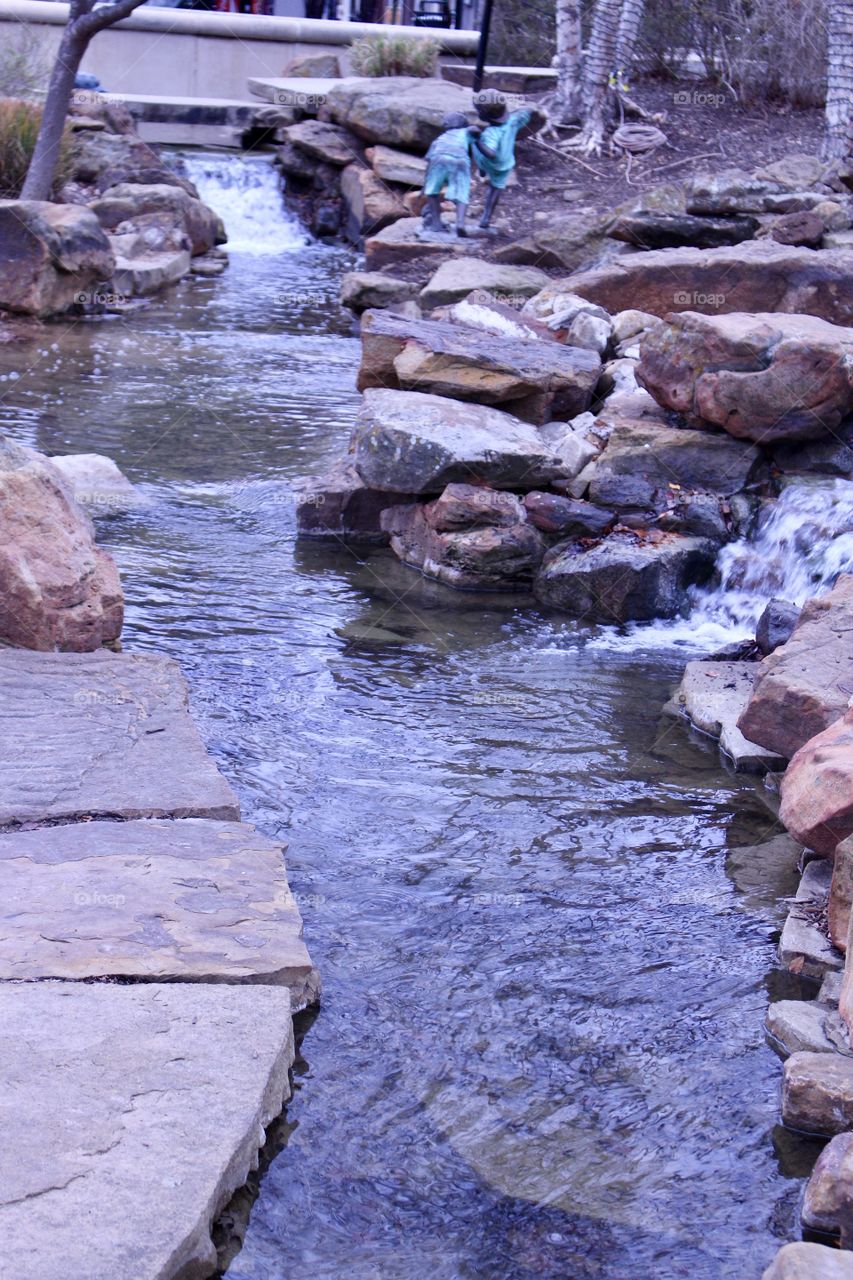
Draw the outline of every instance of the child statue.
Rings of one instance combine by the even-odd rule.
[[[515,145],[519,133],[531,120],[533,113],[526,108],[507,113],[505,96],[494,90],[487,90],[476,95],[475,102],[477,113],[486,126],[476,139],[473,153],[478,169],[489,179],[484,211],[478,226],[484,229],[488,228],[502,191],[506,186],[510,175],[515,165]]]
[[[470,197],[471,177],[470,158],[475,137],[480,131],[480,125],[469,126],[467,118],[462,113],[450,113],[442,120],[442,132],[432,143],[427,153],[428,166],[423,191],[427,199],[422,218],[423,232],[445,234],[446,229],[441,219],[441,194],[456,205],[456,236],[466,237],[465,218]]]

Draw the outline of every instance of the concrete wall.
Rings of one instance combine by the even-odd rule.
[[[355,38],[383,29],[373,24],[233,14],[165,8],[143,7],[119,24],[96,35],[84,59],[82,69],[97,76],[109,92],[188,97],[248,99],[247,80],[251,77],[279,77],[293,58],[326,50],[338,53],[346,73],[346,49]],[[14,38],[14,27],[23,22],[37,34],[47,54],[55,54],[69,6],[49,0],[0,0],[0,44]],[[456,31],[429,32],[420,28],[394,27],[394,32],[421,38],[436,35],[448,61],[469,61],[476,52],[477,32]]]

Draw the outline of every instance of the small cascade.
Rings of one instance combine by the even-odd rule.
[[[177,166],[179,172],[195,184],[202,200],[222,217],[228,236],[227,251],[258,255],[293,252],[307,245],[310,239],[285,207],[278,171],[266,157],[247,157],[242,155],[194,154],[183,153]]]

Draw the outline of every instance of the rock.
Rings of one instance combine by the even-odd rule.
[[[91,521],[74,499],[60,472],[43,455],[0,438],[0,643],[38,650],[90,651],[119,638],[123,620],[123,597],[118,572],[111,556],[96,546]]]
[[[752,238],[760,225],[754,217],[699,217],[685,213],[655,213],[639,211],[622,215],[615,220],[607,230],[607,236],[646,250],[654,250],[675,247],[694,246],[705,249],[737,244]]]
[[[325,105],[333,120],[368,141],[424,153],[441,131],[443,118],[450,112],[458,112],[468,115],[472,124],[476,121],[471,90],[435,79],[410,77],[346,79],[329,89]]]
[[[818,860],[807,863],[802,876],[792,905],[784,924],[779,944],[779,956],[781,964],[792,972],[819,979],[829,970],[837,970],[842,967],[843,957],[833,947],[822,924],[826,914],[830,888],[831,868],[827,863]]]
[[[698,729],[720,740],[721,751],[732,760],[738,772],[763,772],[785,765],[780,758],[744,738],[737,726],[738,718],[751,695],[756,668],[755,664],[743,662],[694,660],[687,664],[675,701]]]
[[[38,201],[0,200],[0,310],[42,317],[61,314],[77,303],[81,294],[89,293],[112,277],[115,261],[108,240],[92,211],[77,205],[60,205]]]
[[[421,571],[425,576],[442,581],[458,589],[479,590],[512,590],[529,585],[544,553],[545,543],[540,533],[528,523],[522,502],[513,495],[464,484],[453,484],[433,503],[391,508],[382,515],[383,527],[389,532],[392,549],[403,562]]]
[[[162,184],[152,185],[127,183],[112,187],[90,205],[103,229],[119,234],[127,230],[133,231],[152,225],[143,221],[147,216],[154,217],[165,231],[174,230],[186,237],[185,247],[195,256],[205,253],[226,240],[219,216],[201,201],[177,186]],[[157,249],[158,245],[153,244],[149,247]]]
[[[284,137],[286,141],[311,158],[338,167],[348,166],[355,162],[363,161],[364,154],[363,144],[349,130],[333,124],[314,119],[304,119],[284,129]]]
[[[851,1051],[846,1043],[846,1030],[836,1008],[813,1000],[782,1000],[770,1004],[765,1019],[765,1028],[773,1047],[785,1057],[797,1052],[844,1053],[849,1055]]]
[[[735,168],[714,173],[697,175],[687,184],[686,205],[688,213],[702,215],[721,215],[767,213],[783,213],[808,209],[825,198],[825,194],[802,189],[793,191],[788,183],[771,176],[767,169],[752,175]]]
[[[405,209],[400,200],[370,169],[353,164],[344,168],[341,179],[341,193],[345,210],[345,230],[348,237],[353,243],[360,243],[364,235],[379,230],[405,216]]]
[[[621,344],[637,338],[648,330],[660,323],[659,318],[648,313],[635,309],[629,309],[618,313],[612,319],[613,337],[614,341]]]
[[[783,1246],[778,1252],[772,1264],[764,1271],[762,1280],[853,1280],[853,1255],[828,1247],[814,1243],[795,1242]]]
[[[470,252],[470,242],[449,233],[439,238],[425,239],[420,238],[422,223],[420,216],[401,218],[366,238],[364,245],[366,267],[370,272],[424,259],[443,259],[453,255],[459,257]]]
[[[94,185],[100,193],[119,183],[136,182],[184,186],[184,182],[179,176],[165,168],[156,152],[135,134],[116,134],[109,132],[80,134],[75,141],[71,180],[89,186]]]
[[[112,459],[98,454],[53,455],[49,461],[60,472],[70,488],[76,501],[93,515],[100,516],[116,514],[136,509],[144,505],[146,500],[122,473]]]
[[[721,545],[730,539],[731,513],[729,504],[710,493],[688,493],[683,496],[676,493],[673,500],[656,518],[656,526],[666,531],[678,532],[710,539]]]
[[[282,847],[245,824],[186,819],[175,821],[85,822],[0,835],[0,886],[9,915],[0,942],[0,981],[131,977],[138,980],[275,983],[288,986],[295,1011],[315,1001],[319,982],[302,939],[302,920],[286,879]]]
[[[809,847],[826,856],[831,856],[837,844],[853,833],[853,711],[848,710],[842,717],[800,747],[794,755],[782,781],[780,817],[791,833]]]
[[[311,186],[318,171],[317,162],[305,152],[289,142],[285,142],[277,149],[274,161],[287,177],[301,180]],[[337,167],[332,171],[337,173]]]
[[[361,326],[362,358],[357,384],[360,391],[373,386],[395,389],[420,389],[425,392],[485,404],[502,404],[518,417],[543,422],[557,413],[569,418],[588,409],[599,376],[600,360],[592,352],[555,343],[498,337],[445,321],[411,320],[382,311],[364,313]]]
[[[845,232],[850,228],[853,221],[846,202],[842,204],[834,200],[828,199],[815,206],[811,213],[820,219],[824,227],[824,232]],[[828,247],[824,241],[824,247]]]
[[[581,414],[572,422],[546,422],[541,429],[541,436],[559,459],[561,464],[561,480],[555,483],[561,483],[563,479],[573,479],[578,476],[588,464],[598,457],[601,451],[601,446],[587,428],[588,424],[582,421],[587,418],[594,422],[593,414]]]
[[[853,902],[853,839],[847,838],[839,843],[834,852],[828,910],[828,922],[829,934],[834,946],[843,953],[847,951],[850,916]]]
[[[311,227],[313,234],[319,238],[331,238],[337,236],[340,230],[341,214],[340,201],[336,198],[319,201],[315,204],[311,218]]]
[[[180,280],[191,271],[191,257],[189,251],[154,252],[129,258],[117,257],[113,279],[114,293],[125,298],[151,295]]]
[[[459,302],[474,290],[487,290],[506,306],[518,306],[542,289],[549,279],[543,271],[530,267],[507,266],[477,258],[465,257],[442,263],[421,292],[420,301],[426,309]]]
[[[829,436],[853,407],[853,329],[832,325],[811,315],[737,314],[707,316],[697,312],[682,312],[649,332],[643,340],[637,377],[661,405],[685,415],[690,422],[712,423],[736,437],[764,444]]]
[[[358,313],[370,309],[388,307],[414,299],[420,290],[418,284],[400,279],[396,276],[377,272],[357,272],[346,273],[342,278],[341,301],[343,305]]]
[[[704,540],[687,538],[674,534],[654,534],[642,536],[627,530],[612,533],[588,550],[575,542],[561,543],[548,552],[534,583],[535,596],[543,603],[559,608],[589,623],[614,623],[674,616],[683,605],[688,586],[707,578],[713,570],[715,548]]]
[[[797,867],[803,848],[786,833],[778,832],[760,839],[758,843],[749,845],[734,845],[728,849],[725,865],[726,874],[738,890],[738,905],[755,912],[770,923],[781,928],[788,913],[787,900],[794,897],[800,882],[800,876]],[[831,1000],[822,988],[817,999],[827,1003]],[[665,709],[673,708],[671,702]]]
[[[853,252],[789,248],[767,239],[747,242],[738,246],[707,250],[692,248],[653,251],[615,259],[601,267],[572,276],[559,283],[565,292],[574,292],[604,307],[611,314],[634,307],[661,317],[671,312],[691,311],[709,314],[741,312],[763,313],[778,312],[815,315],[831,323],[844,326],[853,324]]]
[[[824,1003],[828,1003],[838,1007],[842,985],[843,973],[837,970],[827,971],[823,978],[818,994],[818,1000]]]
[[[304,55],[290,61],[284,69],[284,76],[313,79],[340,79],[342,74],[338,56],[329,52],[324,52],[308,55]]]
[[[753,696],[739,722],[740,730],[748,737],[790,760],[803,745],[843,716],[853,689],[849,677],[853,656],[853,575],[841,575],[830,592],[806,602],[789,641],[761,661]]]
[[[295,1055],[288,992],[276,987],[159,983],[128,985],[49,982],[0,986],[0,1064],[3,1074],[2,1126],[6,1137],[0,1160],[5,1199],[0,1212],[4,1244],[4,1267],[10,1276],[47,1280],[129,1280],[138,1276],[205,1277],[218,1268],[212,1225],[257,1164],[265,1126],[276,1118],[289,1096],[288,1071]]]
[[[492,254],[494,262],[570,270],[575,270],[594,259],[603,246],[607,219],[593,217],[587,212],[554,218],[549,216],[543,225],[534,227],[533,232],[529,237],[500,247]]]
[[[427,394],[381,389],[366,390],[351,446],[354,464],[363,481],[371,488],[399,493],[438,494],[451,482],[469,482],[474,478],[495,488],[533,487],[547,483],[560,474],[559,460],[550,452],[535,428],[496,409],[454,401]]]
[[[849,478],[853,472],[853,421],[848,419],[840,424],[826,439],[808,441],[784,442],[773,447],[771,453],[773,465],[786,474],[808,472]]]
[[[829,165],[812,154],[802,153],[792,153],[776,161],[764,166],[757,170],[754,175],[756,180],[772,185],[776,190],[797,192],[807,190],[827,181]]]
[[[765,232],[776,242],[785,245],[820,248],[826,227],[820,216],[812,211],[802,211],[781,215],[774,219]]]
[[[427,164],[425,159],[381,145],[368,149],[367,158],[376,175],[381,181],[418,189],[422,188],[426,174]]]
[[[500,337],[506,337],[532,341],[540,340],[557,341],[557,335],[537,321],[524,317],[516,310],[499,301],[488,290],[475,290],[464,299],[434,313],[437,319],[439,315],[453,323],[458,324]]]
[[[297,523],[298,537],[306,539],[333,539],[348,543],[364,542],[386,545],[389,537],[381,525],[381,514],[387,507],[414,501],[415,494],[383,491],[368,488],[351,463],[345,460],[336,464],[327,475],[315,483],[301,495],[297,507]]]
[[[782,1107],[782,1120],[787,1127],[809,1134],[831,1136],[853,1127],[853,1058],[837,1054],[800,1052],[790,1056],[784,1064]]]
[[[602,506],[645,511],[662,512],[687,490],[709,492],[726,497],[743,490],[758,459],[758,450],[726,436],[668,426],[654,418],[632,420],[618,416],[605,450],[598,461],[590,488],[590,499]]]
[[[586,501],[571,499],[558,494],[533,491],[526,494],[523,500],[529,522],[546,534],[557,535],[561,538],[576,537],[599,537],[612,526],[614,519],[613,513]]]
[[[774,598],[770,600],[761,615],[756,627],[756,644],[762,655],[767,656],[789,640],[796,625],[800,612],[799,607],[787,601]]]
[[[15,726],[16,751],[0,758],[0,825],[88,818],[197,817],[238,820],[239,809],[236,797],[205,751],[187,708],[187,687],[176,662],[154,654],[62,654],[0,649],[0,698],[9,722]]]
[[[853,1240],[853,1133],[843,1133],[834,1137],[821,1152],[806,1186],[802,1208],[802,1222],[806,1229],[840,1237],[842,1248],[849,1249]],[[853,1254],[849,1258],[853,1264]],[[849,1272],[853,1276],[853,1266]]]

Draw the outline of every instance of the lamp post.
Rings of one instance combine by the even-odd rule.
[[[485,0],[482,19],[473,84],[473,90],[475,94],[481,91],[492,14],[493,0]]]

